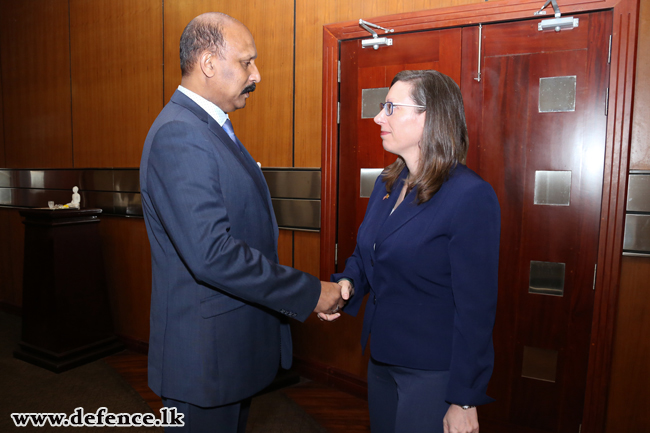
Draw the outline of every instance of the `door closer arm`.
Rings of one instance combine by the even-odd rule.
[[[385,33],[390,33],[394,32],[394,29],[387,29],[375,24],[366,21],[362,19],[359,19],[359,25],[371,34],[373,37],[372,39],[368,39],[362,40],[362,48],[372,47],[376,50],[381,46],[392,46],[393,41],[391,38],[383,37],[378,37],[378,35],[375,31],[370,28],[371,27],[378,29],[384,30]]]

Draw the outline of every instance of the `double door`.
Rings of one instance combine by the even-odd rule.
[[[502,212],[498,310],[494,332],[495,368],[488,393],[497,401],[480,408],[481,432],[579,432],[582,417],[594,299],[605,146],[609,40],[612,18],[609,12],[578,15],[579,26],[571,30],[543,32],[537,29],[538,20],[393,35],[393,46],[362,50],[360,40],[341,42],[340,118],[337,235],[339,272],[354,249],[357,229],[363,218],[368,201],[367,178],[396,159],[382,148],[378,126],[372,121],[379,108],[372,109],[397,72],[407,69],[436,69],[450,76],[460,85],[464,100],[470,140],[467,165],[489,182],[497,193]]]

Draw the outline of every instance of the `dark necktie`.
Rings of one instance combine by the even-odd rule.
[[[227,119],[223,126],[224,131],[227,133],[234,143],[236,143],[241,153],[244,153],[242,148],[242,144],[241,143],[236,136],[231,122],[230,119]]]

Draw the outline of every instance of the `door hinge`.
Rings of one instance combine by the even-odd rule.
[[[608,112],[609,96],[609,88],[607,88],[606,91],[605,109],[605,116],[608,116]]]
[[[337,78],[339,84],[341,81],[341,63],[339,59],[338,63],[338,67]]]
[[[338,265],[338,245],[336,242],[335,247],[335,265]]]
[[[607,63],[610,64],[611,64],[611,60],[612,44],[612,35],[610,35],[609,38],[609,44],[608,59]]]
[[[597,275],[597,264],[595,264],[594,270],[593,283],[592,290],[594,290],[595,291]]]
[[[337,102],[337,124],[340,124],[340,102]]]

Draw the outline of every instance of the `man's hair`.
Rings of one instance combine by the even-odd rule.
[[[415,108],[420,112],[426,112],[426,118],[420,145],[421,156],[417,173],[413,173],[408,188],[418,187],[417,198],[418,203],[427,202],[439,189],[459,162],[464,165],[468,149],[468,135],[461,91],[457,84],[449,77],[435,70],[400,71],[392,81],[391,86],[399,81],[408,83],[411,87],[411,97],[415,104],[425,106],[424,109]],[[400,157],[384,171],[383,176],[389,193],[405,165],[405,161]]]
[[[208,51],[221,57],[226,43],[222,33],[224,20],[231,17],[221,13],[213,12],[208,16],[202,15],[195,18],[187,25],[182,34],[180,40],[180,61],[182,76],[187,76],[191,72],[201,53]]]

